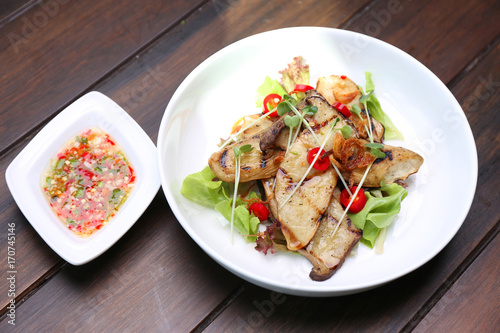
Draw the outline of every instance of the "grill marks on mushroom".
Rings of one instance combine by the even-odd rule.
[[[240,142],[230,144],[210,157],[209,164],[216,177],[227,182],[235,182],[234,156],[233,147],[249,144],[253,147],[252,151],[242,155],[240,181],[261,180],[272,216],[280,222],[281,229],[287,241],[287,248],[292,251],[298,251],[314,265],[309,277],[316,281],[322,281],[331,277],[343,264],[347,256],[362,236],[362,230],[356,228],[347,216],[338,224],[344,212],[339,200],[340,190],[336,188],[338,175],[330,165],[326,171],[311,170],[301,185],[297,185],[308,169],[307,154],[311,149],[320,145],[308,129],[303,129],[296,141],[284,155],[290,130],[284,125],[284,117],[268,119],[244,132],[240,137]],[[362,112],[363,120],[354,114],[348,119],[330,105],[337,100],[349,107],[356,103],[363,108],[359,101],[361,94],[358,88],[351,80],[337,76],[330,76],[318,80],[318,91],[312,90],[306,92],[306,98],[297,105],[298,111],[307,104],[317,106],[318,110],[315,115],[305,117],[320,142],[324,140],[332,122],[339,117],[336,129],[348,125],[353,129],[348,141],[352,145],[356,143],[357,150],[363,153],[369,151],[365,146],[367,117],[366,113]],[[379,187],[381,182],[391,183],[397,180],[405,180],[409,175],[418,171],[423,162],[423,157],[405,148],[384,145],[385,157],[375,160],[363,184],[367,187]],[[343,175],[351,185],[358,185],[366,169],[366,164],[360,163],[348,168],[339,156],[346,141],[340,132],[335,132],[324,146],[324,150],[332,153],[328,158],[341,170]],[[371,117],[374,141],[382,142],[384,133],[384,126]],[[374,157],[370,154],[369,164],[373,161]],[[289,196],[295,190],[294,196]]]
[[[337,229],[338,222],[343,214],[344,210],[339,201],[340,190],[336,189],[327,210],[320,220],[319,226],[314,236],[307,246],[299,250],[299,253],[308,259],[313,265],[310,275],[311,279],[318,281],[323,281],[329,279],[342,265],[352,249],[362,237],[362,230],[355,227],[351,220],[346,216]]]

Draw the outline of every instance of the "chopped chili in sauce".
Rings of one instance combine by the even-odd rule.
[[[47,170],[42,177],[42,189],[50,205],[55,213],[66,226],[76,234],[83,237],[88,237],[105,225],[115,216],[119,208],[129,196],[135,183],[136,174],[123,152],[116,142],[100,129],[92,128],[83,132],[65,144],[52,160]]]

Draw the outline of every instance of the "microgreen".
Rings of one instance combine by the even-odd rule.
[[[291,111],[291,107],[289,105],[286,101],[282,101],[282,102],[278,104],[277,108],[277,112],[279,116],[283,116],[284,115],[290,111]]]
[[[236,138],[242,133],[249,128],[258,122],[262,119],[268,117],[268,113],[269,114],[277,110],[274,109],[272,110],[271,110],[267,113],[264,114],[257,119],[252,122],[238,131],[238,132],[232,135],[221,145],[220,146],[219,150],[221,150],[225,147],[230,143],[234,141],[236,142]]]
[[[380,143],[367,143],[364,145],[370,148],[380,149],[384,148],[384,145]]]
[[[298,102],[294,97],[288,94],[286,94],[283,96],[283,100],[290,103],[294,106],[296,106]]]
[[[359,100],[359,102],[365,104],[373,93],[373,91],[372,91],[367,94],[363,94],[362,96]]]
[[[278,115],[282,116],[291,110],[296,115],[300,117],[300,120],[306,127],[317,141],[319,141],[316,135],[312,129],[310,124],[304,119],[305,115],[313,115],[317,112],[318,108],[315,106],[311,106],[309,105],[304,107],[302,114],[297,110],[296,106],[298,102],[292,96],[288,95],[283,95],[283,101],[278,105],[277,109]],[[291,139],[292,145],[295,141],[298,134],[298,129],[292,141]]]
[[[280,210],[290,199],[295,193],[296,191],[301,185],[319,158],[321,154],[316,154],[313,160],[310,164],[308,168],[301,179],[287,198],[287,199],[283,201],[279,207]],[[338,130],[341,131],[341,129],[336,129],[335,126],[339,121],[340,119],[337,117],[330,126],[330,130],[329,131],[325,137],[323,143],[320,144],[319,140],[317,140],[320,145],[320,147],[319,151],[325,150],[324,149],[324,147],[333,133]],[[337,172],[340,174],[339,170]]]
[[[318,110],[317,106],[307,105],[302,108],[302,114],[299,116],[300,115],[296,115],[296,117],[299,117],[299,124],[300,123],[304,122],[304,118],[306,115],[311,116],[313,116]],[[298,127],[293,139],[291,143],[292,145],[296,140],[300,130],[300,127]],[[310,131],[314,134],[312,131],[311,127],[310,129],[310,124],[306,121],[305,124],[306,122],[309,126]]]
[[[296,115],[294,116],[286,115],[284,119],[285,123],[285,125],[291,128],[293,128],[299,125],[300,123],[300,117]]]
[[[348,125],[344,125],[343,127],[339,129],[342,134],[346,140],[347,139],[350,137],[350,136],[352,132],[352,128]]]
[[[233,150],[236,158],[242,157],[241,156],[242,154],[247,153],[252,151],[253,149],[252,145],[248,144],[237,147],[233,147]]]
[[[285,154],[287,153],[289,148],[293,143],[292,144],[292,139],[293,129],[299,125],[301,121],[301,120],[300,116],[296,115],[294,116],[286,115],[284,119],[285,125],[289,127],[289,135],[286,149]],[[300,127],[299,127],[296,132],[297,134],[300,130]]]
[[[377,158],[385,158],[385,153],[378,149],[383,149],[384,147],[384,145],[379,143],[368,143],[364,145],[369,148],[370,148],[370,153],[376,157]]]
[[[354,104],[353,104],[350,111],[355,114],[362,119],[361,115],[361,111],[362,111],[360,107],[358,106],[360,105]]]
[[[239,147],[235,146],[233,150],[235,157],[235,183],[233,197],[231,217],[231,242],[233,242],[234,219],[238,189],[240,174],[241,156],[242,154],[251,152],[254,149],[252,145],[247,144]]]
[[[371,117],[368,108],[367,104],[368,100],[373,93],[373,90],[371,91],[366,95],[361,87],[359,87],[360,90],[362,94],[362,96],[359,100],[364,106],[364,108],[368,122],[368,126],[365,125],[365,129],[366,129],[371,143],[375,142],[374,141],[373,138],[373,134],[371,122]]]
[[[304,116],[308,115],[309,116],[313,116],[318,111],[318,107],[310,105],[307,105],[302,108],[302,115]]]

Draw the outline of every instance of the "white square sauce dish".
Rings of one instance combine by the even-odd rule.
[[[101,93],[94,91],[83,96],[67,107],[42,129],[10,164],[6,172],[6,181],[12,195],[23,214],[46,243],[60,256],[73,265],[82,265],[92,260],[104,252],[123,236],[139,218],[151,202],[159,189],[160,181],[157,166],[157,153],[155,145],[144,131],[122,108],[109,98]],[[108,135],[124,154],[127,161],[134,168],[129,170],[135,176],[127,199],[122,201],[116,213],[107,223],[87,237],[82,237],[70,230],[51,208],[42,185],[48,165],[64,145],[82,133],[93,128],[98,129]]]

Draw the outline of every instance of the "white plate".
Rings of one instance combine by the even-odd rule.
[[[214,54],[195,69],[178,88],[166,109],[159,131],[158,146],[160,173],[163,188],[171,208],[183,227],[199,246],[214,259],[233,273],[257,285],[277,291],[296,295],[319,296],[343,295],[369,289],[397,278],[417,268],[435,256],[454,236],[465,219],[473,199],[477,178],[477,155],[474,141],[470,127],[459,104],[443,83],[421,63],[399,49],[379,40],[352,32],[327,28],[306,27],[277,30],[256,35],[237,42]],[[359,245],[354,256],[348,257],[342,268],[328,281],[314,282],[308,276],[312,265],[299,255],[285,253],[264,256],[238,236],[231,245],[229,228],[217,212],[197,205],[184,198],[179,192],[183,179],[189,174],[199,171],[205,166],[221,137],[226,137],[232,125],[240,116],[256,112],[254,98],[256,90],[267,75],[278,79],[278,71],[284,68],[297,55],[302,55],[310,66],[312,84],[318,77],[333,74],[345,74],[360,85],[365,86],[364,71],[372,71],[377,94],[382,106],[405,136],[405,141],[392,143],[405,146],[421,154],[425,161],[418,174],[409,177],[408,197],[404,200],[401,213],[388,231],[384,254],[378,255],[363,245]]]
[[[65,260],[74,265],[80,265],[88,262],[101,254],[114,244],[137,220],[148,206],[158,191],[160,184],[157,166],[157,154],[155,145],[144,131],[125,111],[109,98],[98,92],[90,92],[70,105],[45,126],[9,165],[6,172],[6,180],[11,193],[22,212],[34,228],[50,247]],[[122,148],[136,172],[136,182],[130,196],[112,220],[104,227],[88,238],[79,237],[65,227],[52,211],[42,191],[41,185],[41,177],[50,160],[65,143],[86,129],[97,126],[111,135]]]

